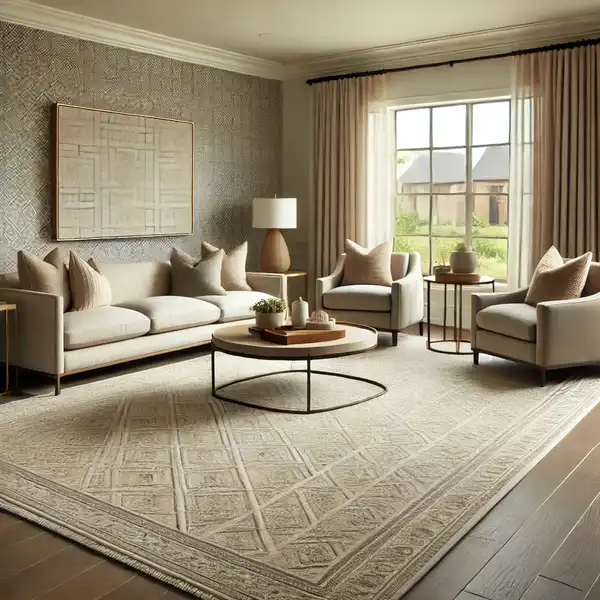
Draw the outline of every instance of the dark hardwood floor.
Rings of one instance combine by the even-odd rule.
[[[409,592],[404,596],[404,600],[600,600],[600,405],[588,415]],[[19,518],[0,511],[0,600],[173,600],[191,597]]]

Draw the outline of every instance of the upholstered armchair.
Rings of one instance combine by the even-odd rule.
[[[423,331],[424,302],[422,268],[420,253],[391,253],[391,269],[393,281],[392,286],[368,285],[341,285],[343,279],[345,259],[346,255],[342,253],[332,274],[316,280],[316,304],[318,309],[322,309],[337,320],[367,325],[379,330],[392,333],[394,345],[397,345],[398,332],[414,324],[419,323],[421,336]]]
[[[471,346],[475,365],[479,363],[479,355],[483,353],[535,366],[540,371],[541,385],[545,384],[547,371],[561,368],[600,363],[600,263],[592,263],[582,296],[576,299],[544,302],[531,306],[525,303],[527,288],[515,292],[491,294],[472,294]]]

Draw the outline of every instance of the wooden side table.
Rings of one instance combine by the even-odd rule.
[[[15,325],[15,329],[17,322],[17,305],[0,301],[0,312],[4,312],[4,351],[5,373],[5,380],[4,391],[0,393],[0,395],[5,395],[9,393],[10,381],[9,347],[10,345],[10,330],[9,317],[11,313],[14,315]],[[15,384],[16,386],[18,375],[18,367],[15,367]]]
[[[284,273],[279,273],[257,272],[259,274],[281,277],[283,281],[281,287],[284,292],[282,299],[286,301],[290,305],[292,301],[301,296],[306,300],[307,294],[307,288],[308,280],[306,271],[296,270],[291,270]]]
[[[463,305],[462,298],[463,286],[469,286],[492,285],[492,292],[495,292],[495,278],[487,276],[481,276],[478,282],[465,282],[458,276],[454,282],[450,274],[445,276],[443,282],[437,281],[435,276],[426,276],[424,279],[427,285],[427,341],[426,345],[427,349],[438,353],[458,355],[473,355],[472,351],[462,351],[460,348],[461,343],[470,343],[470,341],[461,339],[462,325],[462,317]],[[439,340],[431,340],[431,284],[444,285],[443,328],[443,337]],[[447,338],[447,285],[454,286],[454,306],[453,323],[452,327],[453,331],[452,337]],[[449,342],[453,342],[455,346],[454,350],[432,347],[435,345],[443,344]]]

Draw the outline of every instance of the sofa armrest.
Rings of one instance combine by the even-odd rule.
[[[471,346],[473,350],[477,350],[476,343],[476,336],[477,330],[476,317],[478,312],[491,306],[503,304],[516,303],[524,303],[529,288],[524,288],[513,292],[497,293],[473,293],[471,296]]]
[[[417,253],[411,253],[409,259],[409,264],[406,276],[393,282],[391,291],[392,299],[392,313],[391,318],[392,328],[398,330],[402,330],[410,326],[423,320],[424,314],[424,284],[422,272],[421,256]]]
[[[322,298],[324,294],[339,286],[341,284],[343,277],[343,273],[345,261],[345,253],[340,256],[333,271],[329,276],[317,278],[316,283],[316,308],[322,310],[324,307]]]
[[[276,274],[268,273],[252,272],[250,273],[246,273],[247,282],[253,290],[271,295],[284,300],[287,302],[287,280],[285,274]]]
[[[600,293],[591,296],[569,300],[542,302],[537,305],[537,328],[536,361],[542,367],[553,367],[600,362]]]
[[[9,363],[20,367],[54,375],[64,373],[64,342],[63,297],[46,293],[15,289],[0,289],[0,299],[10,303],[16,304],[16,328],[13,323],[9,353]]]

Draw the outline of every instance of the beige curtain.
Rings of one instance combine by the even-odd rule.
[[[532,257],[534,264],[553,243],[564,256],[574,257],[591,250],[598,260],[600,249],[600,229],[598,204],[600,200],[600,180],[598,174],[600,161],[599,148],[600,126],[599,116],[600,104],[600,45],[592,45],[571,49],[554,51],[518,57],[516,65],[531,90],[533,117]]]
[[[315,277],[328,276],[343,250],[345,238],[349,238],[364,246],[367,242],[367,172],[369,103],[381,97],[384,84],[384,75],[329,81],[312,85],[313,101],[313,196],[314,244],[313,263]]]

